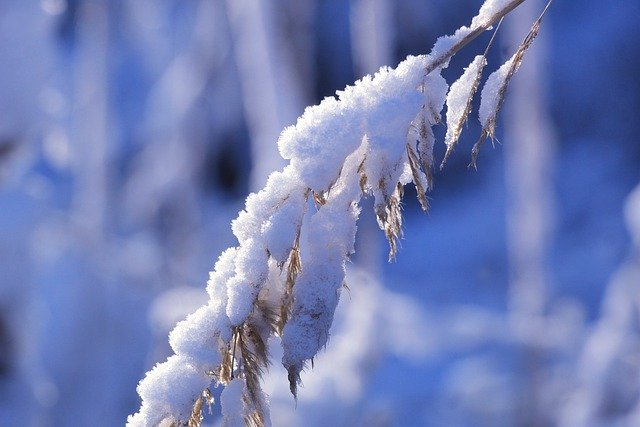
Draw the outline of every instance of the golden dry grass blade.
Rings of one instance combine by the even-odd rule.
[[[187,422],[187,427],[200,427],[203,419],[202,409],[203,401],[202,396],[196,400],[196,401],[193,407],[191,416]]]
[[[428,211],[429,207],[428,199],[427,199],[425,186],[423,183],[423,178],[428,179],[420,169],[418,155],[409,143],[406,147],[408,156],[409,164],[417,194],[417,198],[420,204],[423,211]]]
[[[277,327],[276,331],[281,335],[289,317],[293,300],[293,289],[298,275],[301,270],[300,251],[299,247],[300,229],[298,229],[294,243],[294,244],[290,252],[287,268],[284,293],[280,307],[279,318],[277,322]]]

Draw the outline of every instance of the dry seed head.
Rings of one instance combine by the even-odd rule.
[[[483,56],[479,65],[475,73],[474,79],[467,97],[465,106],[463,113],[457,121],[453,123],[448,123],[447,136],[445,143],[447,147],[444,157],[440,165],[440,171],[445,167],[446,163],[453,152],[458,142],[462,132],[463,126],[466,121],[471,110],[473,98],[479,86],[483,70],[486,63],[486,58]]]
[[[475,71],[474,79],[467,95],[465,107],[462,114],[456,122],[452,123],[447,123],[448,127],[445,143],[447,147],[445,155],[440,166],[440,171],[444,168],[447,162],[459,140],[463,126],[466,121],[471,110],[473,98],[479,87],[483,70],[487,63],[486,57],[494,41],[498,31],[504,18],[503,16],[499,21]],[[451,90],[452,90],[457,83],[454,83]],[[460,79],[464,78],[464,72],[463,75]]]
[[[196,400],[196,401],[193,407],[191,416],[187,422],[187,427],[200,427],[203,419],[202,409],[203,403],[202,396]]]
[[[266,406],[259,383],[261,374],[268,365],[268,359],[266,342],[269,334],[282,328],[289,314],[290,302],[285,296],[281,306],[274,308],[258,294],[253,300],[253,312],[242,324],[233,329],[230,343],[225,343],[227,350],[223,352],[223,361],[219,367],[209,373],[225,386],[236,376],[243,379],[242,402],[244,406],[244,420],[247,425],[260,426],[265,424]],[[411,139],[418,142],[417,150],[411,143],[407,147],[407,156],[418,193],[418,197],[423,208],[428,207],[426,193],[433,185],[432,168],[434,163],[433,152],[433,134],[430,127],[440,120],[439,108],[428,99],[421,113],[422,120],[418,124],[419,138]],[[394,178],[386,183],[380,179],[379,186],[383,196],[381,203],[375,207],[377,218],[390,242],[390,260],[394,258],[402,232],[401,201],[403,190],[402,185]],[[424,65],[425,75],[442,68],[457,51],[524,0],[513,0],[502,3],[501,9],[472,29],[443,52],[436,54]],[[499,103],[495,113],[500,109],[509,80],[520,64],[523,55],[537,34],[542,14],[517,51],[507,77],[500,91]],[[295,244],[288,257],[288,266],[285,290],[291,294],[297,275],[301,268],[298,247],[299,229]],[[193,400],[193,409],[190,420],[174,424],[199,426],[202,422],[202,405],[211,403],[210,392]],[[287,367],[291,391],[296,396],[301,371],[305,362]],[[487,137],[494,137],[495,114],[482,131],[483,139],[474,149],[473,164],[481,145]],[[358,170],[359,185],[362,192],[375,186],[364,173],[364,159]],[[328,185],[329,190],[311,194],[318,209],[325,204],[333,185]],[[448,148],[445,161],[453,148]],[[278,308],[284,309],[278,316]],[[305,195],[308,204],[308,189]],[[469,114],[465,110],[464,119]],[[311,356],[311,365],[315,359]],[[279,204],[274,209],[281,209]],[[458,127],[456,139],[460,131]],[[389,189],[394,189],[391,195]]]
[[[260,331],[256,324],[249,319],[242,327],[238,336],[238,344],[241,356],[242,368],[241,372],[244,377],[246,385],[245,405],[252,409],[247,419],[253,423],[248,425],[263,426],[265,418],[265,411],[260,384],[260,380],[263,373],[268,367],[269,363],[267,345],[260,333]]]
[[[428,186],[428,179],[420,169],[418,157],[410,143],[406,147],[408,156],[409,164],[413,178],[413,180],[416,190],[418,200],[423,210],[424,211],[428,211],[429,207],[428,198],[427,200],[425,186]]]
[[[533,24],[526,36],[519,46],[516,52],[509,60],[510,64],[505,77],[498,90],[496,107],[490,114],[483,127],[480,138],[474,145],[472,149],[472,155],[469,167],[477,168],[477,158],[481,148],[487,138],[491,138],[492,142],[495,140],[495,129],[497,121],[497,116],[503,105],[507,89],[511,79],[521,64],[525,53],[532,44],[539,32],[542,20],[552,1],[550,0],[545,7],[543,11]]]
[[[433,190],[433,179],[432,170],[434,162],[433,150],[434,146],[435,138],[430,126],[427,126],[427,121],[422,114],[418,126],[418,157],[420,161],[420,165],[426,177],[428,186],[427,190]]]
[[[394,193],[390,196],[385,196],[385,205],[376,205],[375,209],[378,221],[384,231],[390,246],[389,261],[393,261],[397,252],[397,248],[399,240],[402,236],[402,228],[401,201],[403,193],[403,189],[401,184],[397,182]],[[383,188],[383,194],[387,193]],[[384,185],[384,180],[380,182]]]
[[[298,230],[294,244],[290,252],[287,268],[285,287],[281,305],[280,306],[280,314],[276,330],[280,336],[289,317],[293,300],[293,289],[297,277],[301,269],[299,242],[300,236],[300,227]]]

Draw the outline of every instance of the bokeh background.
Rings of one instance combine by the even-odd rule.
[[[279,132],[309,106],[384,64],[394,66],[408,54],[428,53],[435,39],[471,21],[482,2],[478,0],[0,0],[0,425],[57,426],[119,426],[140,405],[135,389],[144,372],[171,353],[165,338],[175,323],[206,301],[205,281],[220,251],[235,244],[229,225],[249,192],[261,189],[270,171],[284,166],[275,146]],[[369,201],[364,201],[357,247],[328,348],[304,376],[297,405],[289,394],[277,341],[272,342],[273,368],[265,379],[274,426],[640,426],[640,52],[639,1],[555,1],[543,23],[542,31],[511,85],[500,123],[496,148],[484,146],[477,171],[467,169],[470,149],[481,131],[473,113],[455,155],[443,172],[437,171],[430,214],[422,214],[409,188],[405,200],[404,238],[396,263],[388,264],[383,232],[378,231]],[[527,0],[503,25],[488,61],[493,70],[512,54],[545,3]],[[489,40],[488,32],[456,56],[444,74],[450,84]],[[214,406],[205,423],[219,423],[219,409]],[[435,133],[442,142],[446,126],[438,126]]]

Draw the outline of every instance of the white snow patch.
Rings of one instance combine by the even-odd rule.
[[[454,140],[456,136],[454,132],[457,126],[464,114],[469,99],[472,94],[474,83],[478,75],[486,64],[486,60],[483,55],[478,55],[465,70],[461,77],[452,84],[446,99],[447,109],[447,130],[445,138],[445,143],[449,148],[454,144]]]
[[[183,356],[175,355],[168,358],[166,362],[157,364],[138,385],[137,390],[143,401],[140,411],[127,419],[127,425],[131,427],[159,425],[166,419],[175,420],[185,420],[189,418],[194,404],[204,389],[210,385],[211,379],[201,371],[192,365],[190,360]]]
[[[491,121],[495,119],[497,113],[497,109],[499,101],[499,93],[500,89],[504,84],[516,55],[514,55],[508,60],[497,70],[492,73],[488,78],[481,92],[481,104],[479,110],[479,120],[483,128]]]

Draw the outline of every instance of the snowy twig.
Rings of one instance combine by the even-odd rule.
[[[439,38],[429,55],[410,56],[395,69],[383,67],[373,76],[367,76],[315,106],[307,108],[296,124],[285,129],[277,140],[281,155],[291,162],[281,171],[271,174],[264,189],[248,196],[245,208],[231,225],[240,245],[221,253],[208,282],[209,303],[178,324],[170,335],[170,343],[175,353],[167,362],[156,365],[139,384],[138,391],[143,400],[140,411],[128,419],[130,425],[198,423],[203,391],[214,381],[225,387],[221,399],[224,424],[268,425],[268,405],[258,379],[269,363],[266,344],[272,335],[281,336],[283,351],[282,363],[287,370],[292,394],[296,395],[301,372],[327,343],[334,314],[345,279],[345,264],[353,253],[360,199],[372,194],[379,225],[390,242],[390,258],[394,258],[402,229],[401,202],[404,184],[415,183],[423,209],[427,209],[426,191],[433,187],[434,135],[431,127],[439,122],[449,86],[439,72],[457,51],[524,1],[486,0],[469,27],[463,27],[450,36]]]
[[[471,28],[463,27],[457,31],[464,31],[466,28],[465,34],[460,38],[451,46],[443,52],[437,55],[426,68],[426,75],[447,63],[457,52],[499,21],[518,6],[526,0],[513,0],[509,1],[503,0],[486,0],[479,13],[472,23]],[[484,15],[482,10],[486,7]],[[457,33],[451,37],[455,37]],[[475,19],[482,17],[481,19]]]

